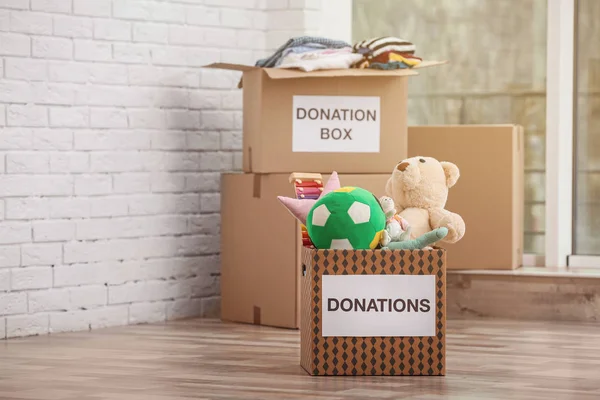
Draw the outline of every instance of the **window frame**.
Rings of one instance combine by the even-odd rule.
[[[578,0],[547,0],[546,73],[546,90],[545,209],[544,254],[523,253],[522,266],[539,267],[560,270],[590,268],[600,269],[600,256],[582,255],[573,254],[574,248],[574,215],[576,200],[576,173],[575,162],[577,78],[576,58],[577,54],[577,12]]]
[[[546,217],[544,267],[564,269],[572,264],[568,261],[573,254],[573,233],[574,161],[574,145],[575,131],[574,126],[576,86],[575,50],[576,42],[576,0],[552,0],[547,2],[547,35],[546,122],[546,205],[545,216]]]
[[[574,241],[577,170],[575,161],[577,109],[577,34],[578,0],[550,0],[547,4],[547,77],[546,128],[546,205],[545,255],[533,259],[531,255],[524,255],[523,265],[537,265],[541,264],[545,267],[563,269],[600,269],[600,256],[574,254],[575,245]]]

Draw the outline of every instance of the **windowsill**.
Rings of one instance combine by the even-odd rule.
[[[574,278],[589,279],[600,278],[600,269],[585,269],[581,268],[573,269],[557,269],[542,267],[525,266],[514,270],[447,270],[448,274],[467,275],[509,276],[545,277],[566,278]]]

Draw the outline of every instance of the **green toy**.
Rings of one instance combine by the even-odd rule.
[[[388,243],[383,249],[400,250],[408,250],[421,249],[438,241],[444,238],[448,233],[448,229],[445,227],[440,227],[424,234],[414,239]]]
[[[308,233],[315,247],[319,249],[374,249],[379,245],[382,233],[386,225],[386,217],[376,197],[370,192],[364,189],[356,187],[342,187],[320,197],[308,213],[306,223]]]

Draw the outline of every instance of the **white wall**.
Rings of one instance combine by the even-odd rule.
[[[216,61],[252,64],[292,36],[304,34],[322,4],[318,1],[182,0],[0,0],[0,220],[0,320],[0,338],[88,329],[193,316],[213,316],[219,313],[219,196],[220,172],[241,169],[242,97],[236,86],[240,74],[198,67]]]
[[[320,12],[322,21],[317,32],[319,36],[327,37],[352,43],[352,20],[353,16],[352,11],[352,0],[328,0],[322,2]]]

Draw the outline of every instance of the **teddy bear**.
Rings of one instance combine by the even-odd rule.
[[[455,164],[430,157],[417,156],[403,160],[395,166],[391,176],[387,181],[385,191],[387,196],[393,199],[400,216],[408,221],[411,228],[411,239],[417,238],[439,228],[447,228],[447,234],[441,241],[448,243],[456,243],[465,235],[465,224],[461,216],[445,209],[448,196],[449,189],[455,185],[460,175],[459,169]]]

